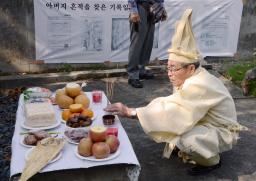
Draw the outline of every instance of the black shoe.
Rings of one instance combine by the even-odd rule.
[[[139,79],[128,79],[128,82],[132,87],[137,88],[143,88],[143,84],[142,83]]]
[[[188,174],[192,176],[194,176],[206,174],[216,169],[221,167],[221,162],[218,163],[218,164],[211,166],[206,167],[208,166],[202,166],[198,165],[189,169],[188,170]]]
[[[147,73],[141,74],[140,73],[139,78],[142,79],[154,79],[154,77],[155,77],[153,73],[149,72],[145,72]]]
[[[178,154],[180,150],[179,148],[175,146],[172,152],[173,157],[174,156],[178,156]]]

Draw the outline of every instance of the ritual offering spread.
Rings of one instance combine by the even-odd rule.
[[[20,132],[19,144],[27,148],[32,148],[24,151],[24,159],[25,163],[20,180],[23,181],[27,180],[38,172],[41,171],[46,171],[50,167],[44,168],[47,164],[54,163],[50,166],[59,167],[57,163],[62,162],[61,157],[65,142],[64,139],[68,142],[75,145],[75,154],[73,151],[73,156],[83,160],[99,162],[103,162],[118,157],[121,151],[120,146],[120,142],[118,138],[118,127],[112,127],[115,123],[115,116],[110,114],[102,116],[97,120],[97,113],[104,113],[103,107],[102,105],[102,110],[99,110],[99,105],[92,104],[90,108],[90,101],[79,85],[75,83],[69,83],[62,89],[57,89],[55,96],[51,96],[51,92],[43,88],[38,88],[30,89],[23,94],[24,100],[22,103],[22,116],[21,127],[27,129]],[[65,155],[72,146],[67,146],[65,149]],[[50,98],[54,98],[55,106],[52,102]],[[41,89],[45,91],[44,94],[40,94]],[[35,94],[31,94],[31,91],[35,91],[38,90]],[[78,160],[77,164],[81,166],[81,161]],[[53,128],[57,130],[48,130]],[[64,126],[61,122],[65,123]]]

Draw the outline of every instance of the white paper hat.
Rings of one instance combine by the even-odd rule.
[[[196,46],[196,43],[192,29],[191,17],[192,15],[192,9],[186,9],[183,14],[181,20],[177,21],[175,25],[175,34],[173,35],[171,48],[169,50],[168,48],[169,56],[169,60],[178,61],[176,62],[191,63],[198,62],[201,57],[200,56]]]

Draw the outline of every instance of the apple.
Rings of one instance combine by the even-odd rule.
[[[109,145],[110,149],[110,153],[112,153],[116,152],[120,144],[120,143],[117,137],[113,135],[108,135],[106,138],[105,144],[106,143]]]
[[[107,134],[107,128],[103,126],[94,126],[90,128],[89,133],[90,136],[93,142],[104,142],[106,138]]]
[[[109,156],[110,152],[110,148],[107,143],[103,142],[96,142],[98,143],[94,143],[92,147],[92,152],[93,156],[97,159],[101,159],[106,158]]]
[[[92,138],[87,137],[86,138],[82,138],[79,143],[78,146],[78,151],[79,155],[83,156],[88,157],[92,155],[92,149],[93,143],[91,139]]]

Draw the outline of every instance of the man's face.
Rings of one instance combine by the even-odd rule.
[[[193,65],[189,65],[184,67],[180,62],[177,62],[170,60],[168,62],[168,76],[172,85],[176,87],[180,87],[184,82],[185,80],[191,76],[194,72],[195,71],[193,67],[195,66]]]

